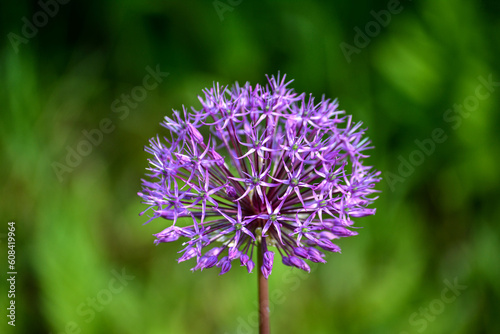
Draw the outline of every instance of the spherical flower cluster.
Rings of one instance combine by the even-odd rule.
[[[299,95],[287,87],[291,83],[278,76],[269,78],[266,86],[246,84],[242,87],[236,83],[231,89],[217,85],[204,91],[205,98],[200,97],[201,109],[175,111],[160,124],[170,131],[169,137],[151,139],[146,151],[150,154],[148,180],[142,180],[143,188],[139,195],[149,207],[153,214],[148,221],[160,217],[172,222],[171,226],[156,235],[156,243],[170,242],[186,237],[178,263],[195,257],[196,263],[192,271],[218,266],[221,274],[228,272],[236,259],[251,272],[256,264],[252,260],[255,247],[262,247],[263,263],[260,269],[266,278],[271,274],[276,249],[280,253],[283,264],[309,271],[310,267],[305,260],[325,263],[323,251],[340,252],[340,248],[331,240],[358,234],[352,228],[352,219],[375,214],[375,209],[366,207],[377,198],[369,196],[376,192],[374,185],[380,181],[380,172],[362,164],[368,149],[372,148],[361,123],[354,123],[351,118],[338,108],[338,102],[323,98],[318,102],[304,94]]]

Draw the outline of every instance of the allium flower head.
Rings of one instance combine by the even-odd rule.
[[[291,83],[279,76],[268,78],[267,86],[245,84],[242,88],[236,83],[231,89],[217,85],[204,91],[204,97],[200,97],[201,109],[176,111],[161,124],[171,133],[165,138],[152,138],[146,150],[150,154],[148,180],[142,180],[143,190],[138,194],[153,213],[148,222],[155,218],[163,218],[172,222],[171,226],[156,234],[156,243],[171,242],[181,238],[185,240],[179,262],[196,259],[195,271],[217,266],[222,274],[227,273],[236,260],[250,272],[256,267],[252,260],[255,247],[261,242],[263,249],[263,265],[260,269],[266,278],[271,274],[276,251],[280,254],[283,264],[309,271],[307,261],[326,263],[323,251],[340,252],[340,248],[331,240],[358,234],[352,228],[354,218],[373,215],[376,209],[366,208],[376,199],[374,185],[380,181],[380,172],[362,164],[368,149],[372,148],[361,123],[356,123],[338,107],[338,103],[324,98],[317,102],[312,96],[297,93],[286,87]]]

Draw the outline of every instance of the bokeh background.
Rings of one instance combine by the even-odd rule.
[[[341,108],[363,121],[376,148],[368,161],[383,173],[376,216],[358,220],[359,236],[341,240],[342,254],[328,255],[328,264],[316,266],[310,275],[277,264],[271,277],[273,333],[500,333],[500,295],[499,178],[500,148],[500,4],[495,1],[422,0],[397,3],[385,1],[153,1],[64,1],[58,2],[17,1],[0,4],[0,30],[3,41],[0,48],[0,180],[1,310],[0,333],[256,333],[256,277],[237,267],[221,277],[216,270],[191,273],[192,262],[176,264],[180,242],[154,247],[152,235],[168,225],[158,219],[145,226],[138,213],[145,209],[137,195],[147,162],[143,148],[150,137],[164,133],[158,122],[182,105],[199,107],[197,95],[216,80],[225,85],[237,82],[265,83],[265,74],[287,73],[297,91],[339,98]],[[17,280],[16,293],[17,316],[16,328],[6,325],[7,221],[16,221]],[[120,99],[142,83],[148,67],[170,73],[146,97],[115,113],[117,107],[127,106]],[[84,132],[99,128],[104,120],[109,126],[98,143],[85,148]],[[81,149],[86,155],[67,164],[68,151]],[[374,24],[377,13],[394,9],[390,17],[382,15],[383,24]],[[443,132],[431,145],[432,133]],[[427,154],[415,141],[426,143]],[[454,292],[446,288],[458,284]]]

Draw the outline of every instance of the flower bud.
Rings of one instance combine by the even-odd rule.
[[[219,255],[220,251],[221,253],[222,248],[218,247],[215,247],[211,249],[204,255],[209,256],[215,256]]]
[[[215,149],[211,149],[211,151],[210,151],[213,157],[213,159],[217,165],[223,165],[224,163],[224,159]]]
[[[310,268],[305,261],[297,257],[293,256],[291,256],[290,259],[290,263],[294,266],[305,271],[310,272]]]
[[[267,280],[272,271],[272,267],[271,269],[265,268],[267,267],[263,265],[261,268],[261,272]]]
[[[199,257],[197,265],[192,269],[194,270],[198,270],[199,268],[202,272],[203,269],[210,268],[217,264],[217,257],[215,256],[209,256],[211,257],[205,256]]]
[[[327,239],[322,238],[317,240],[317,245],[324,249],[328,251],[335,252],[340,252],[340,247],[334,244],[329,240]]]
[[[294,250],[295,255],[296,255],[303,258],[307,259],[309,257],[308,254],[307,250],[301,247],[295,247]]]
[[[220,271],[219,275],[222,275],[228,272],[231,268],[231,261],[227,260],[223,262],[221,266],[221,273]]]
[[[189,132],[196,142],[201,143],[203,143],[204,139],[202,135],[191,123],[187,122],[188,127],[189,131]]]
[[[291,263],[289,258],[285,256],[283,256],[282,259],[282,263],[287,266],[292,266],[292,263]]]
[[[217,265],[215,266],[220,267],[222,266],[224,262],[228,260],[228,258],[229,257],[225,256],[217,263]]]
[[[154,241],[155,243],[156,244],[168,242],[172,242],[177,240],[179,239],[179,235],[177,234],[173,234],[172,232],[172,234],[160,236],[157,236],[157,239]]]
[[[317,249],[310,247],[308,250],[309,260],[316,263],[326,263],[326,262],[323,258],[325,255]]]
[[[152,234],[158,239],[154,241],[157,244],[163,242],[168,242],[175,241],[179,239],[180,235],[176,229],[175,227],[170,227],[157,234]]]
[[[237,248],[230,248],[228,252],[229,258],[231,260],[233,260],[239,257],[240,257],[241,253]]]
[[[373,215],[375,214],[376,209],[373,209],[361,208],[359,209],[355,209],[348,212],[349,216],[357,218]]]
[[[329,231],[323,231],[319,233],[320,238],[330,239],[328,240],[338,239],[339,237],[335,234]]]
[[[230,197],[233,198],[237,198],[237,194],[235,190],[232,186],[228,185],[226,185],[225,190],[226,194]]]
[[[248,273],[251,273],[253,269],[255,266],[254,262],[251,260],[248,261],[246,266],[247,266]]]
[[[266,251],[264,254],[263,259],[263,267],[266,267],[270,273],[271,269],[272,271],[274,257],[274,253],[270,251]]]
[[[336,226],[331,229],[331,231],[337,236],[342,237],[346,237],[353,236],[358,234],[358,232],[354,231],[352,231],[344,227],[340,226]]]
[[[249,256],[246,254],[241,254],[240,259],[241,264],[242,266],[246,266],[249,260]]]
[[[197,253],[196,249],[191,247],[192,248],[187,249],[182,256],[178,259],[178,263],[188,260],[192,258],[197,255]]]

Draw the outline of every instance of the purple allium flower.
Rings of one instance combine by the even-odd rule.
[[[201,109],[179,112],[174,110],[172,118],[166,117],[162,125],[169,130],[170,136],[162,140],[158,137],[151,139],[146,151],[151,154],[148,179],[143,181],[143,190],[139,195],[154,213],[147,222],[159,217],[172,221],[171,226],[156,235],[156,243],[176,241],[181,237],[185,238],[179,262],[196,257],[195,270],[216,267],[221,268],[221,274],[228,273],[235,259],[251,273],[255,265],[252,260],[255,247],[262,243],[263,263],[260,269],[266,278],[272,273],[275,251],[279,252],[285,265],[310,270],[305,260],[325,263],[323,251],[340,252],[340,248],[331,240],[358,234],[351,230],[354,218],[373,215],[376,209],[366,208],[378,197],[369,197],[376,192],[374,186],[380,179],[380,172],[362,164],[370,144],[361,123],[353,123],[352,118],[337,108],[339,103],[323,98],[317,104],[312,96],[299,95],[287,87],[290,83],[279,76],[268,78],[268,85],[253,87],[248,83],[241,87],[237,84],[230,89],[217,85],[204,91],[205,98],[200,97]]]

